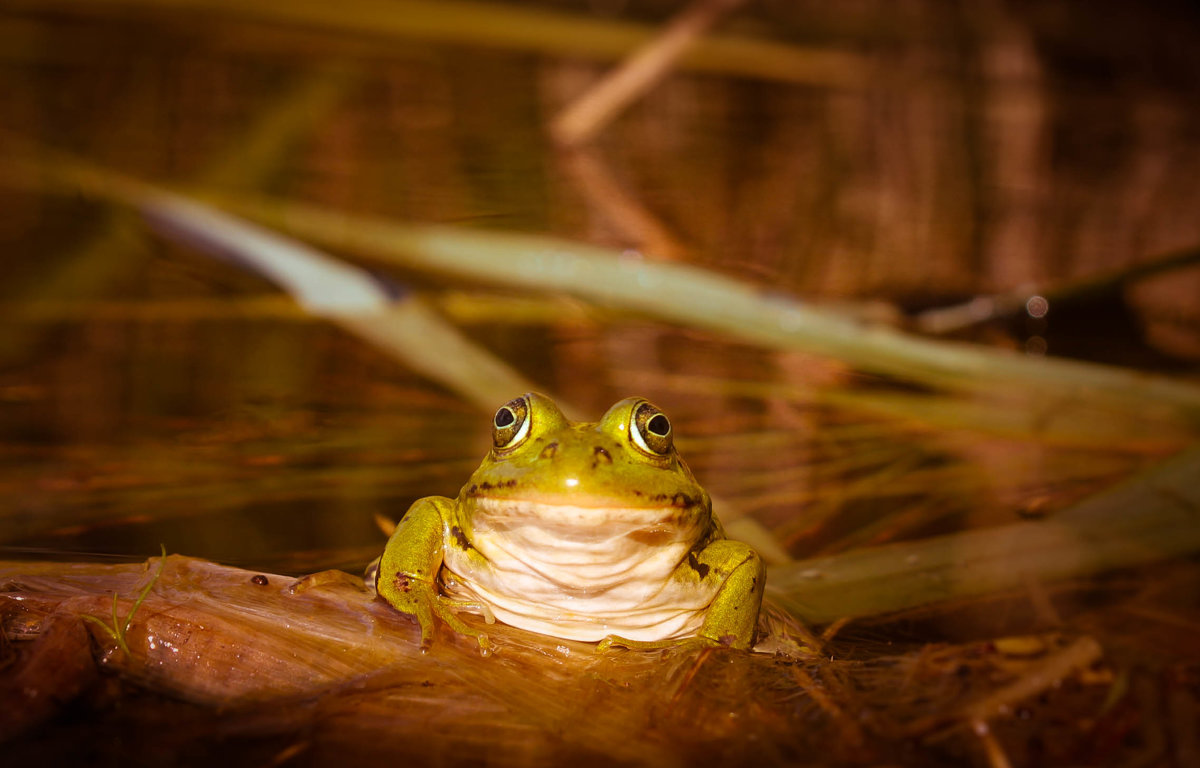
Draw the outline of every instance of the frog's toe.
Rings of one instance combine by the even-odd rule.
[[[476,640],[480,654],[485,657],[490,656],[493,650],[493,644],[488,634],[482,631],[471,628],[460,622],[457,626],[452,625],[456,632],[462,635],[472,637]]]
[[[492,654],[494,647],[488,635],[482,632],[478,632],[476,636],[480,655],[484,657],[488,657]]]
[[[453,601],[442,599],[436,605],[434,609],[439,617],[456,633],[474,638],[478,644],[480,653],[485,656],[491,655],[492,647],[490,639],[486,633],[467,625],[450,609],[457,604]]]
[[[421,627],[420,638],[418,646],[421,653],[424,654],[429,652],[433,645],[433,641],[432,632],[425,627]]]

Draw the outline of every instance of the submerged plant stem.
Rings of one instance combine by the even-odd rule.
[[[1022,674],[1016,681],[969,704],[963,709],[963,717],[967,722],[985,721],[1006,715],[1018,703],[1043,691],[1059,682],[1076,670],[1084,668],[1103,657],[1103,651],[1096,639],[1086,636],[1078,639],[1068,647],[1052,654],[1035,667]]]
[[[877,615],[933,603],[1022,588],[1032,581],[1037,583],[1095,574],[1114,569],[1139,565],[1200,551],[1200,488],[1194,480],[1200,476],[1200,449],[1193,449],[1130,481],[1092,497],[1046,520],[975,530],[802,561],[770,570],[767,593],[803,621],[823,624],[840,618]]]

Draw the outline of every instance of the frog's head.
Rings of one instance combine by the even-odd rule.
[[[581,526],[628,525],[639,528],[708,530],[711,519],[711,501],[674,448],[671,423],[660,409],[641,398],[627,398],[615,404],[595,423],[571,423],[548,397],[532,392],[507,403],[496,412],[493,422],[493,448],[459,494],[459,508],[470,518],[481,512],[493,518],[498,514],[527,522],[531,519]]]

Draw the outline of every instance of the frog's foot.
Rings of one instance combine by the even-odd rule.
[[[707,648],[729,646],[733,644],[732,639],[727,642],[699,635],[683,638],[669,639],[653,641],[643,641],[633,640],[615,635],[609,635],[600,641],[597,648],[600,652],[609,652],[616,648],[624,648],[638,650],[678,649],[684,651],[692,651]]]
[[[436,624],[435,617],[445,623],[456,633],[474,638],[478,644],[480,653],[485,656],[490,655],[492,648],[491,642],[486,633],[468,626],[452,610],[456,607],[471,607],[477,604],[452,600],[442,597],[433,583],[412,576],[397,573],[386,591],[386,598],[398,611],[413,616],[419,625],[421,636],[420,646],[423,652],[428,650],[432,645]],[[381,586],[381,593],[386,590]]]

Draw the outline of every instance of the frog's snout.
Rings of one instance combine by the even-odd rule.
[[[537,454],[539,463],[544,463],[539,472],[543,477],[557,477],[565,489],[574,489],[580,487],[589,477],[598,479],[598,473],[602,476],[615,470],[610,469],[614,464],[614,452],[620,451],[620,446],[608,445],[601,441],[588,441],[581,444],[571,443],[563,444],[556,440],[544,444]]]

